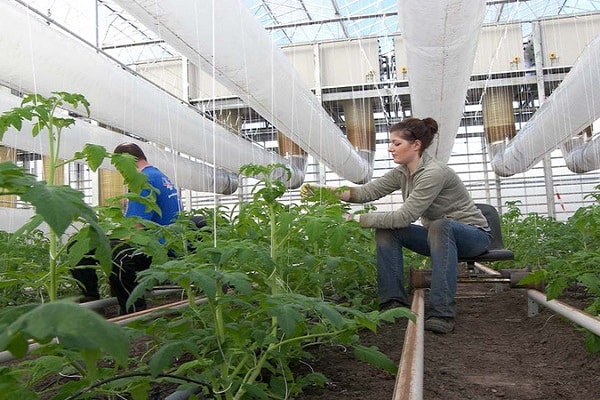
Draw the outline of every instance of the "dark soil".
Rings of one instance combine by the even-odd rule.
[[[461,284],[457,298],[458,308],[455,332],[445,335],[425,332],[424,388],[423,399],[428,400],[500,399],[511,400],[553,400],[557,399],[582,400],[600,399],[600,355],[586,352],[583,333],[562,317],[543,307],[535,317],[528,317],[528,297],[525,289],[508,289],[497,293],[492,285],[476,284]],[[349,399],[372,400],[392,399],[396,377],[359,361],[346,349],[337,347],[319,350],[318,357],[310,366],[315,370],[323,373],[330,379],[325,388],[309,388],[295,400]],[[361,336],[361,343],[370,346],[376,346],[395,362],[399,363],[407,321],[399,319],[396,323],[382,326],[376,334],[368,332]]]

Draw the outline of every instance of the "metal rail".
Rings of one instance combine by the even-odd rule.
[[[421,400],[423,396],[424,345],[424,297],[425,289],[416,289],[413,296],[411,310],[416,316],[416,322],[409,321],[406,332],[403,347],[400,363],[393,395],[393,400]]]
[[[587,329],[596,335],[600,336],[600,319],[584,312],[576,308],[557,300],[547,300],[546,294],[534,289],[528,289],[528,296],[536,302],[552,310],[571,321],[584,328]]]

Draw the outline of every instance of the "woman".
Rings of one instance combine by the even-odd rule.
[[[433,118],[408,118],[391,127],[389,152],[398,166],[372,182],[342,192],[338,195],[344,202],[363,203],[374,201],[400,189],[404,200],[401,208],[388,212],[376,212],[361,214],[359,221],[361,228],[375,228],[377,254],[378,294],[381,310],[409,305],[407,293],[403,283],[403,247],[425,256],[431,256],[432,275],[428,314],[424,328],[437,333],[448,333],[454,331],[456,308],[455,298],[458,257],[470,257],[480,255],[488,249],[491,239],[486,219],[475,205],[466,188],[456,173],[446,165],[439,162],[424,152],[430,145],[438,131],[438,124]],[[303,188],[304,195],[313,190],[308,186]],[[422,225],[413,224],[420,218]]]

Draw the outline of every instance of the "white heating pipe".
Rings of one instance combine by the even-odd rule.
[[[442,162],[449,160],[463,113],[466,95],[473,66],[479,35],[485,14],[486,4],[485,0],[441,0],[425,4],[419,0],[398,0],[398,10],[406,51],[408,75],[412,107],[412,115],[419,118],[432,117],[438,122],[440,133],[437,139],[428,150],[431,155]]]
[[[542,159],[545,154],[554,150],[564,142],[588,126],[600,117],[600,65],[598,61],[600,57],[600,35],[598,35],[583,51],[569,73],[554,91],[541,105],[534,115],[521,129],[513,140],[503,149],[492,155],[491,165],[497,175],[502,176],[509,176],[526,171]],[[598,152],[587,150],[581,162],[585,164],[598,165]],[[590,148],[598,149],[596,144]]]
[[[121,65],[98,52],[92,47],[56,29],[22,6],[11,2],[1,1],[0,6],[0,24],[2,31],[0,38],[0,53],[2,57],[0,64],[0,81],[26,92],[33,92],[48,95],[53,91],[63,91],[83,94],[91,105],[92,118],[96,120],[196,158],[220,168],[237,173],[241,166],[248,163],[264,165],[275,163],[287,164],[285,159],[254,144],[230,132],[202,116],[199,111],[147,81]]]
[[[217,170],[207,165],[196,162],[161,149],[148,143],[137,140],[100,127],[81,120],[76,120],[74,125],[63,130],[59,157],[64,160],[71,159],[75,153],[80,151],[89,143],[103,146],[109,153],[119,144],[125,142],[135,142],[143,149],[150,163],[160,169],[172,179],[178,187],[202,192],[214,192],[222,194],[232,194],[237,188],[237,174],[221,170]],[[9,147],[37,153],[44,155],[48,155],[49,148],[48,137],[43,133],[34,138],[31,134],[32,123],[24,120],[21,132],[11,128],[5,133],[1,144]],[[4,91],[0,91],[0,111],[5,111],[21,105],[21,99]],[[114,170],[110,162],[105,161],[101,167]]]
[[[423,396],[424,349],[424,295],[425,289],[417,289],[414,293],[412,301],[411,310],[416,316],[416,322],[409,321],[405,335],[404,343],[401,356],[399,371],[396,378],[396,382],[392,399],[395,400],[421,400]]]
[[[588,141],[584,141],[584,139],[580,137],[573,138],[565,142],[561,146],[561,151],[567,167],[573,172],[578,173],[585,173],[593,170],[600,169],[600,135],[597,134]]]
[[[367,182],[372,174],[372,165],[358,153],[326,112],[316,97],[303,83],[287,57],[240,0],[224,0],[205,2],[191,2],[184,0],[116,0],[124,9],[153,31],[184,56],[210,74],[233,93],[238,96],[285,135],[340,176],[355,183]]]
[[[530,298],[536,302],[556,312],[562,316],[582,327],[590,331],[596,335],[600,336],[600,320],[598,317],[594,317],[574,307],[556,300],[547,300],[546,294],[534,289],[528,289],[527,293]]]

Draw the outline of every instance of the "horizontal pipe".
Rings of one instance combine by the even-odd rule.
[[[416,322],[409,320],[405,336],[399,368],[393,395],[393,400],[421,400],[423,396],[424,347],[424,289],[416,289],[414,293],[412,301],[411,311],[416,315]]]
[[[99,310],[109,306],[114,305],[118,303],[117,297],[111,297],[82,303],[80,304],[82,307],[87,308],[94,310]],[[171,288],[167,289],[157,289],[153,290],[148,293],[147,297],[150,298],[158,296],[167,295],[182,292],[183,288]]]
[[[541,305],[552,310],[571,321],[595,334],[595,335],[600,336],[600,319],[592,316],[576,308],[557,300],[547,300],[546,294],[534,289],[528,289],[527,293],[530,298]]]
[[[158,311],[169,311],[189,307],[189,302],[188,298],[183,300],[166,304],[148,309],[124,315],[115,317],[108,320],[109,321],[122,326],[134,321],[147,318],[153,314]],[[199,304],[207,302],[207,299],[203,297],[204,298],[196,298],[194,303]]]

